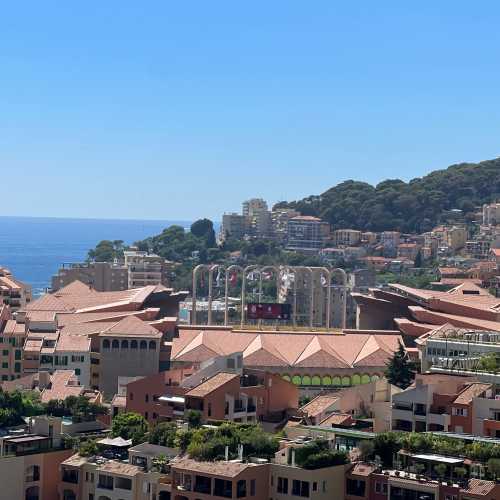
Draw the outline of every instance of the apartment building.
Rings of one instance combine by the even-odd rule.
[[[110,398],[118,392],[118,377],[131,377],[151,375],[159,372],[160,350],[160,342],[163,336],[161,332],[152,326],[133,316],[129,316],[98,334],[99,340],[100,364],[100,382],[99,386],[106,398]]]
[[[281,208],[279,209],[274,209],[271,213],[272,232],[272,236],[278,240],[278,241],[283,242],[286,240],[288,232],[288,225],[289,221],[293,218],[302,215],[298,211],[291,209],[285,209]]]
[[[400,232],[394,231],[384,231],[380,233],[380,243],[384,246],[395,248],[399,245],[401,236]]]
[[[29,425],[24,429],[9,430],[0,436],[0,498],[8,500],[50,500],[59,498],[59,465],[73,455],[74,451],[65,447],[63,436],[75,436],[85,431],[89,435],[98,435],[103,426],[98,422],[84,422],[76,424],[56,417],[39,416],[32,417]]]
[[[333,241],[336,246],[356,246],[360,244],[362,235],[361,231],[350,229],[338,229],[333,232]]]
[[[32,294],[31,287],[15,278],[7,268],[0,267],[0,303],[9,306],[12,312],[14,312],[25,307],[32,301]]]
[[[98,456],[84,457],[76,454],[63,461],[60,466],[60,476],[58,489],[59,497],[64,500],[150,500],[154,498],[158,500],[170,500],[171,484],[170,469],[167,465],[164,471],[159,471],[153,467],[153,458],[161,456],[167,458],[172,457],[172,449],[165,447],[153,445],[145,443],[132,448],[130,442],[118,438],[100,441],[102,450]]]
[[[222,241],[227,238],[242,239],[250,233],[250,220],[248,216],[243,215],[235,213],[226,213],[228,214],[223,214],[220,234],[220,238]]]
[[[198,370],[173,370],[135,380],[127,384],[125,404],[127,411],[134,411],[141,414],[151,423],[175,420],[183,418],[186,410],[195,410],[200,411],[205,422],[226,420],[236,422],[265,422],[279,424],[285,420],[289,412],[298,408],[298,390],[296,386],[278,376],[262,371],[237,367],[230,362],[239,356],[232,356],[215,358],[213,364]]]
[[[138,250],[128,250],[124,252],[124,264],[128,271],[128,289],[160,284],[165,286],[169,286],[170,280],[170,274],[172,271],[172,262],[167,261],[163,258],[155,254],[151,254],[147,252]]]
[[[55,292],[75,281],[79,281],[98,291],[104,292],[125,290],[130,287],[128,282],[129,276],[128,267],[121,263],[99,262],[88,262],[86,263],[75,263],[63,264],[56,274],[52,276],[51,285],[51,291]]]
[[[482,208],[482,212],[483,222],[484,225],[492,225],[494,226],[500,223],[500,203],[493,203],[489,204],[484,204]]]
[[[307,216],[298,216],[289,220],[288,224],[287,249],[305,252],[317,253],[323,247],[330,236],[330,225],[317,217]]]

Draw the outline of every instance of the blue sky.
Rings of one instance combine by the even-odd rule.
[[[457,162],[490,159],[500,154],[500,39],[498,2],[335,2],[331,1],[163,2],[11,2],[3,5],[0,20],[0,182],[3,186],[1,215],[26,215],[118,218],[193,219],[204,216],[220,219],[223,211],[239,210],[242,200],[256,195],[272,202],[320,193],[338,182],[351,178],[375,183],[386,178],[410,179]]]

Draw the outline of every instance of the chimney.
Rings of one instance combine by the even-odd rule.
[[[295,450],[296,449],[292,448],[291,453],[291,466],[294,467],[295,467]]]
[[[229,446],[226,445],[225,448],[225,461],[227,462],[229,459]]]

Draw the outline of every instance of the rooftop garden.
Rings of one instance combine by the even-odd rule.
[[[466,459],[482,464],[487,475],[491,480],[500,477],[500,445],[492,443],[473,442],[469,443],[460,439],[438,436],[432,434],[414,433],[385,432],[377,435],[370,446],[360,446],[363,459],[379,461],[384,468],[398,468],[399,463],[395,462],[395,458],[401,450],[414,454],[433,454]],[[462,465],[455,467],[443,467],[444,463],[433,466],[432,475],[439,477],[449,476],[462,479],[470,475],[470,469],[465,469]]]
[[[41,402],[39,393],[32,391],[22,391],[4,392],[0,387],[0,427],[9,427],[24,424],[23,417],[28,417],[47,413],[45,407]]]
[[[343,452],[331,450],[328,441],[317,439],[301,447],[295,449],[295,464],[305,469],[317,469],[339,465],[343,465],[349,462],[347,455]]]

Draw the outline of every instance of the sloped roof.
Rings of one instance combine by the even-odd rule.
[[[479,396],[484,392],[492,387],[492,384],[480,383],[472,383],[462,391],[452,403],[458,404],[462,404],[466,405],[471,403],[472,399]]]
[[[330,394],[321,394],[317,396],[308,403],[300,408],[301,411],[305,413],[309,417],[314,417],[321,414],[327,410],[339,399],[338,395],[332,393]]]
[[[391,333],[356,333],[352,331],[341,334],[290,333],[272,332],[252,332],[221,330],[203,330],[181,329],[178,338],[173,339],[171,361],[200,362],[216,356],[230,354],[234,352],[243,352],[244,363],[248,366],[288,366],[338,368],[352,368],[356,366],[385,366],[386,362],[398,348],[402,336]]]
[[[115,335],[120,336],[130,336],[134,337],[139,336],[152,337],[157,338],[162,336],[162,333],[152,326],[145,322],[134,316],[127,316],[116,323],[99,334],[101,336],[111,336]]]
[[[239,374],[223,372],[218,373],[187,392],[185,396],[200,397],[204,397],[206,396],[215,390],[223,386],[234,379],[239,378]]]

